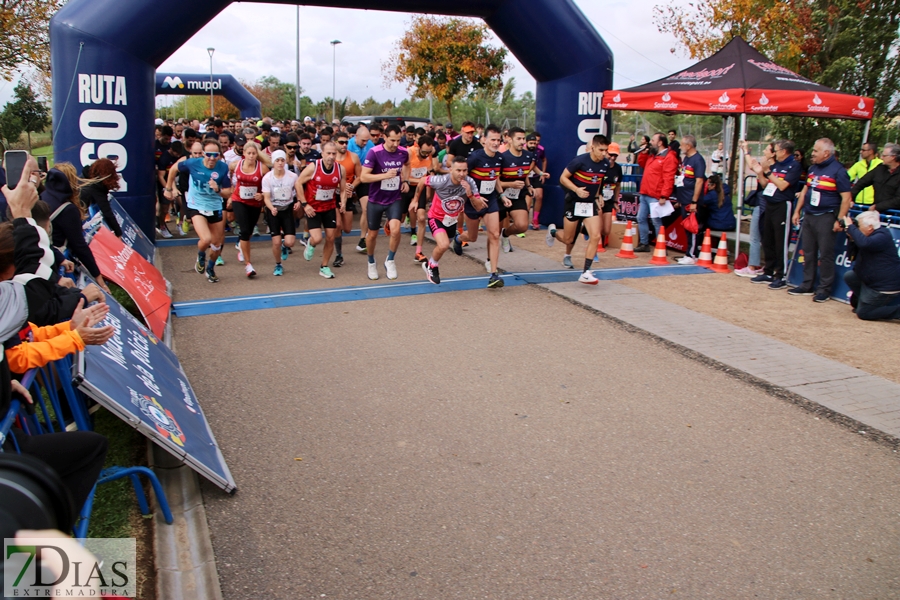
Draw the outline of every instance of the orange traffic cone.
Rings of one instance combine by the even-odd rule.
[[[619,258],[632,259],[637,258],[634,252],[633,245],[633,238],[634,232],[632,228],[632,222],[628,221],[624,237],[619,251],[615,256]]]
[[[713,263],[711,251],[711,234],[710,229],[707,228],[696,265],[706,267],[712,267]]]
[[[661,227],[658,233],[656,244],[650,264],[657,265],[668,265],[669,263],[667,257],[666,248],[667,248],[666,244],[665,231],[664,227]]]
[[[600,242],[599,240],[596,252],[599,254],[599,253],[603,253],[606,251],[604,245],[603,241],[601,236]]]
[[[730,273],[731,271],[728,265],[728,256],[726,234],[723,233],[718,246],[716,256],[713,265],[709,268],[717,273]]]

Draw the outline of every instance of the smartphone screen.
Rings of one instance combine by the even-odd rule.
[[[5,151],[4,165],[6,171],[7,185],[10,190],[15,189],[21,179],[25,165],[28,156],[27,152],[21,150]]]
[[[48,160],[46,156],[38,156],[36,158],[39,170],[44,173],[48,173]]]

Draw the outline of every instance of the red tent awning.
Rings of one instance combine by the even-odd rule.
[[[684,70],[653,82],[624,90],[611,90],[604,93],[601,108],[606,109],[697,114],[772,114],[869,120],[873,117],[874,99],[842,93],[805,78],[772,62],[741,38],[737,36],[715,54]]]

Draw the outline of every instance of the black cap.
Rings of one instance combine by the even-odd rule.
[[[537,141],[537,136],[533,134],[530,134],[526,136],[526,141]]]
[[[242,135],[244,134],[240,134],[235,137],[234,143],[239,146],[241,146],[245,145],[247,141],[246,136]]]

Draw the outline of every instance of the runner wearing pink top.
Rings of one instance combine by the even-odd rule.
[[[468,169],[465,157],[456,155],[451,165],[449,174],[425,176],[417,187],[413,202],[417,202],[426,186],[434,189],[434,197],[428,213],[427,223],[436,243],[432,257],[422,264],[427,279],[434,284],[440,284],[439,267],[439,260],[450,247],[450,240],[456,237],[458,217],[463,212],[466,199],[478,198],[478,187],[475,181],[467,175]],[[461,254],[461,248],[457,254]]]

